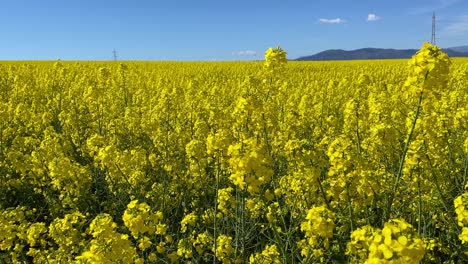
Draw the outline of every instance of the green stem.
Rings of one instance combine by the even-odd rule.
[[[328,201],[322,185],[322,182],[319,175],[318,177],[316,177],[319,187],[321,193],[325,203],[327,207],[327,209],[331,209],[330,205]]]
[[[213,219],[214,217],[213,224],[213,238],[214,243],[213,248],[214,253],[213,256],[213,263],[216,263],[216,255],[217,239],[216,235],[217,227],[217,207],[218,201],[217,203],[218,198],[219,180],[219,159],[217,159],[216,167],[217,167],[216,171],[216,175],[215,179],[216,179],[215,187],[215,191],[214,210],[214,214]]]
[[[418,180],[418,199],[419,197],[418,202],[418,235],[421,235],[421,231],[422,213],[422,204],[421,187],[421,178],[419,173],[417,174]]]
[[[405,160],[412,138],[420,112],[422,103],[423,95],[423,91],[421,90],[415,115],[414,115],[410,132],[407,137],[406,141],[400,161],[399,167],[396,175],[396,179],[391,193],[388,201],[386,214],[385,219],[384,217],[385,222],[389,220],[394,198],[400,181],[402,176],[403,169],[405,162]]]
[[[354,217],[353,208],[351,203],[351,199],[349,191],[349,185],[351,184],[347,184],[346,186],[347,200],[348,206],[348,210],[350,221],[350,228],[352,232],[354,229]]]

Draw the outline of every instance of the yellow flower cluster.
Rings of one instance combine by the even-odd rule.
[[[392,219],[385,223],[383,229],[373,228],[369,226],[365,226],[357,229],[351,233],[351,240],[348,244],[347,254],[351,256],[353,263],[420,263],[425,253],[425,245],[423,241],[417,234],[413,227],[405,221],[401,219]]]
[[[193,241],[193,246],[200,255],[204,255],[203,254],[207,249],[211,249],[211,245],[213,245],[213,239],[211,235],[209,233],[205,232],[205,233],[198,234],[194,242]]]
[[[218,207],[217,207],[220,212],[225,215],[229,215],[232,211],[232,210],[236,205],[236,201],[232,195],[233,190],[232,186],[227,188],[221,189],[218,190],[218,194],[217,199]]]
[[[261,185],[262,185],[270,180],[274,173],[270,166],[271,160],[265,149],[260,146],[255,138],[250,138],[236,144],[229,146],[228,153],[230,156],[229,163],[233,171],[230,177],[230,180],[241,189],[247,189],[248,192],[252,194],[259,193]]]
[[[252,264],[280,264],[282,263],[280,259],[280,253],[279,253],[276,245],[267,245],[263,251],[250,256],[248,261]]]
[[[275,67],[279,67],[283,65],[287,62],[286,56],[286,52],[283,50],[278,46],[275,48],[269,48],[265,53],[265,64],[264,64],[267,69],[271,69]]]
[[[314,208],[309,209],[305,218],[306,221],[301,223],[301,231],[305,232],[306,240],[306,245],[302,245],[302,249],[301,254],[304,256],[309,256],[312,251],[322,247],[328,249],[330,245],[330,240],[333,236],[333,232],[335,227],[334,219],[336,214],[329,210],[324,206],[312,207]]]
[[[468,211],[466,207],[468,204],[468,192],[466,192],[461,195],[455,198],[454,200],[454,204],[455,212],[457,216],[457,222],[460,227],[462,227],[462,231],[459,237],[463,244],[467,242],[468,242]]]
[[[411,59],[408,64],[410,69],[409,76],[404,85],[409,89],[416,89],[416,92],[423,90],[428,90],[436,92],[446,86],[449,76],[449,67],[451,63],[447,54],[445,53],[438,47],[426,42],[416,54]]]
[[[251,218],[257,218],[264,214],[265,208],[265,203],[259,198],[250,198],[245,201],[246,210],[247,209],[250,214]]]
[[[143,263],[143,260],[139,258],[135,249],[132,245],[128,235],[119,233],[115,230],[117,228],[117,224],[113,221],[111,216],[107,214],[99,214],[90,224],[88,232],[93,238],[90,242],[88,250],[84,251],[81,255],[77,257],[78,263],[90,263],[94,264],[101,263]]]
[[[181,222],[181,232],[184,233],[187,231],[187,227],[189,226],[193,226],[195,225],[198,218],[195,212],[188,213],[190,214],[185,215]]]
[[[192,246],[189,240],[185,238],[183,238],[179,240],[177,248],[177,255],[186,259],[190,259],[193,257]]]
[[[127,208],[124,212],[122,219],[125,225],[130,231],[135,240],[143,235],[166,235],[166,227],[163,221],[163,215],[160,211],[152,212],[148,204],[144,203],[141,203],[137,200],[132,200],[127,206]]]
[[[228,264],[233,262],[234,249],[232,246],[232,237],[224,235],[221,235],[217,237],[216,242],[215,254],[216,258],[224,264]]]
[[[17,208],[13,210],[2,210],[0,217],[0,250],[6,251],[11,249],[14,245],[17,237],[25,237],[24,231],[25,227],[21,228],[22,225],[25,225],[24,220],[25,220],[24,209],[26,208]]]
[[[49,226],[49,235],[58,246],[57,254],[56,258],[58,262],[68,262],[72,261],[74,255],[78,255],[85,246],[85,244],[82,238],[82,229],[84,228],[86,216],[79,212],[75,212],[70,214],[66,214],[63,218],[55,218]]]

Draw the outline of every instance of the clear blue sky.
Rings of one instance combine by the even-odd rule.
[[[367,47],[392,48],[419,48],[424,41],[430,40],[432,11],[437,13],[437,43],[443,47],[468,45],[468,0],[462,0],[268,0],[235,0],[170,0],[164,1],[152,0],[80,0],[0,0],[0,60],[54,60],[59,58],[65,60],[111,60],[113,48],[117,50],[119,59],[132,60],[245,60],[261,58],[266,48],[279,45],[288,52],[288,58],[295,58],[332,48],[351,49]]]

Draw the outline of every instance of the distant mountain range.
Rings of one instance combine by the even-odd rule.
[[[464,46],[453,47],[447,48],[454,51],[465,53],[468,53],[468,45]]]
[[[349,50],[333,49],[320,52],[316,54],[308,56],[301,57],[296,59],[298,61],[305,61],[316,60],[320,61],[327,60],[350,60],[373,59],[391,59],[410,58],[419,50],[413,49],[392,49],[370,48],[361,48],[363,49]],[[468,46],[461,46],[457,47],[453,47],[442,50],[451,57],[468,57]]]

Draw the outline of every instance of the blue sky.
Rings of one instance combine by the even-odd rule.
[[[224,0],[174,0],[170,1],[146,0],[80,0],[0,0],[0,60],[107,60],[112,59],[112,50],[117,49],[119,59],[128,60],[242,60],[261,59],[266,48],[279,45],[288,52],[288,58],[294,59],[300,56],[313,54],[328,49],[353,49],[367,47],[392,48],[419,48],[424,41],[430,40],[432,11],[437,13],[437,44],[443,47],[468,45],[468,0],[320,0],[249,0],[228,1]]]

